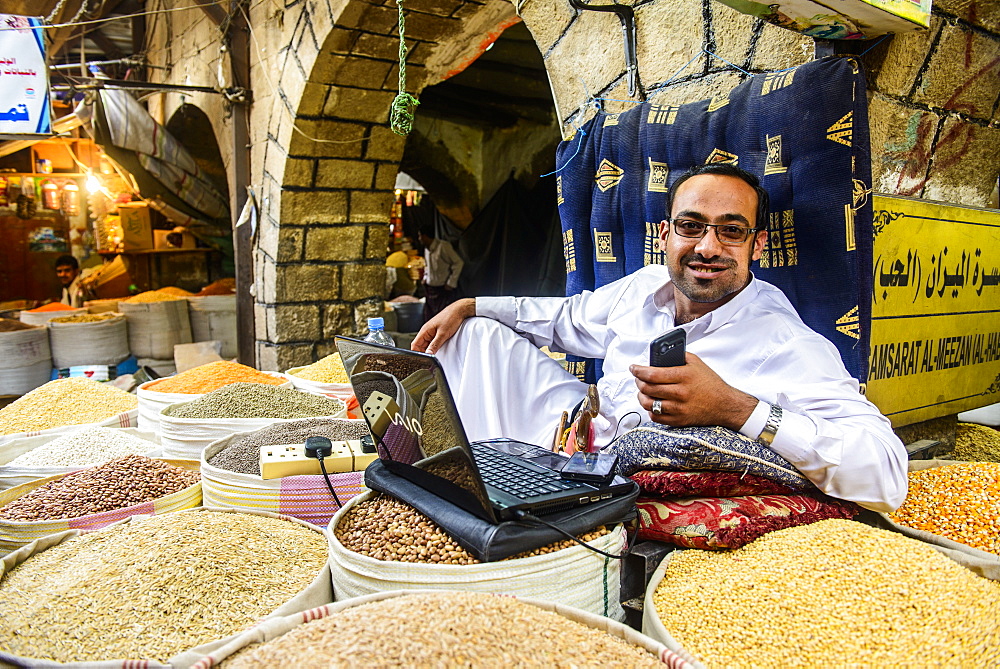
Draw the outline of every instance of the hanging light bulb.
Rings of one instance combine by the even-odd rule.
[[[99,180],[92,174],[90,174],[87,179],[85,184],[87,189],[90,194],[94,193],[100,190],[102,186]]]

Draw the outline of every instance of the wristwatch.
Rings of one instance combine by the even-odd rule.
[[[770,409],[768,417],[764,427],[757,438],[759,442],[766,446],[770,446],[780,425],[782,414],[782,410],[780,406],[774,405],[770,405]]]

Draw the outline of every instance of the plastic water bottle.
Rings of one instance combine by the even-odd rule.
[[[393,339],[384,331],[384,319],[380,317],[368,318],[368,322],[369,332],[363,341],[393,347],[395,346]]]

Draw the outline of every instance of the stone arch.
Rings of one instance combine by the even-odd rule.
[[[188,151],[195,160],[199,167],[226,201],[229,201],[229,187],[226,169],[212,123],[208,115],[195,104],[185,103],[178,107],[170,117],[165,127]]]
[[[255,251],[255,312],[258,366],[283,370],[331,352],[333,335],[361,333],[365,318],[380,312],[388,231],[387,219],[405,139],[387,128],[388,109],[398,86],[398,41],[396,8],[350,0],[334,6],[332,2],[297,3],[278,11],[261,2],[251,20],[263,55],[252,73],[256,90],[271,93],[254,101],[271,115],[253,135],[252,173],[261,177],[263,187],[260,230]],[[470,64],[508,25],[519,20],[507,0],[414,0],[406,4],[407,90],[414,94]]]

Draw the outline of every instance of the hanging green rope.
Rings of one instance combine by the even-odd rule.
[[[399,82],[397,95],[391,104],[390,115],[390,126],[393,132],[400,135],[407,135],[412,129],[415,107],[420,103],[415,97],[406,92],[406,60],[407,48],[405,44],[405,23],[403,7],[403,0],[396,0],[398,8],[399,40]]]

